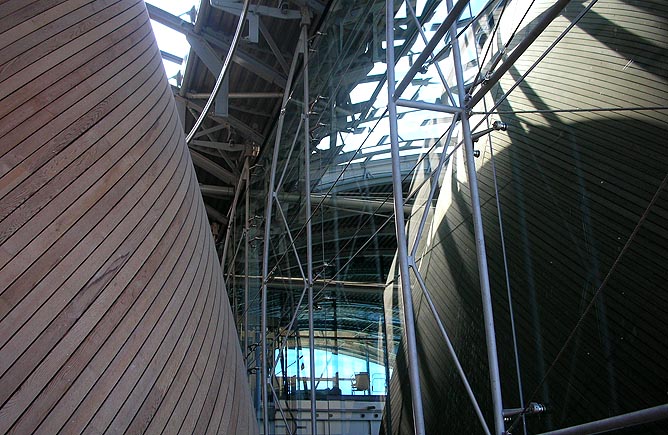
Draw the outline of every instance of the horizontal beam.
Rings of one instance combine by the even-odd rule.
[[[394,214],[394,205],[392,201],[384,201],[361,198],[354,198],[342,196],[311,193],[311,200],[313,209],[320,204],[324,206],[339,208],[344,208],[352,211],[365,212],[377,212],[390,214]],[[304,196],[298,193],[287,193],[279,192],[279,199],[292,202],[299,202]],[[404,213],[410,216],[411,210],[411,206],[404,206]]]
[[[171,29],[188,36],[201,37],[210,43],[216,46],[226,53],[231,47],[229,38],[222,33],[206,28],[199,34],[195,31],[194,25],[157,7],[150,4],[145,4],[151,19]],[[257,59],[248,53],[241,50],[237,50],[232,59],[236,63],[265,80],[285,89],[287,78],[272,67]]]
[[[240,120],[231,115],[224,118],[218,117],[212,114],[208,114],[209,118],[221,124],[228,125],[245,137],[251,140],[257,144],[262,144],[264,141],[264,136],[256,131]],[[175,94],[175,99],[178,101],[183,101],[189,107],[201,113],[203,109],[202,105],[196,103],[192,100]]]
[[[453,114],[464,112],[462,108],[447,105],[410,100],[399,99],[395,102],[399,106],[418,109],[421,110],[435,111]]]
[[[224,151],[238,152],[241,151],[249,150],[251,147],[247,145],[241,144],[228,143],[211,141],[195,140],[191,140],[190,144],[219,150]]]
[[[228,94],[228,99],[251,99],[274,98],[282,98],[283,93],[275,92],[233,92]],[[186,98],[195,99],[205,99],[203,100],[209,99],[210,93],[186,93]]]
[[[331,285],[338,285],[350,290],[353,289],[362,292],[381,292],[385,290],[386,285],[381,283],[376,283],[360,282],[340,280],[334,280],[328,283]],[[281,284],[298,290],[304,288],[304,280],[300,277],[288,277],[272,276],[268,283],[269,285]],[[322,280],[314,280],[314,288],[316,288],[324,282]],[[263,277],[257,276],[249,276],[250,279],[257,279],[259,280]]]
[[[163,59],[180,65],[181,64],[183,63],[183,59],[180,57],[170,53],[160,50],[161,55]]]
[[[224,226],[228,224],[228,218],[217,210],[207,204],[205,204],[206,211],[210,221],[216,221],[223,225]]]
[[[301,13],[297,10],[287,8],[287,4],[288,3],[283,3],[286,7],[277,8],[259,5],[253,5],[249,6],[248,11],[252,14],[262,16],[266,16],[274,18],[290,20],[297,20],[301,19]],[[241,14],[242,7],[241,3],[232,2],[228,0],[209,0],[212,7],[231,13],[238,16]]]
[[[200,190],[203,196],[207,196],[219,198],[230,198],[234,196],[235,191],[234,187],[225,186],[211,185],[199,184]]]
[[[193,150],[190,150],[191,157],[194,165],[209,173],[225,183],[233,185],[238,181],[238,177],[231,172],[199,153]]]

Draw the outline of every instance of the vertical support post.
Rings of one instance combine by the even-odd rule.
[[[502,435],[505,430],[503,419],[503,410],[495,331],[485,245],[477,177],[473,152],[473,144],[471,134],[471,129],[468,117],[465,113],[461,119],[462,130],[464,139],[467,172],[471,197],[473,222],[480,284],[483,303],[483,310],[488,358],[490,382],[493,406],[493,418],[496,435]],[[459,104],[462,108],[466,107],[466,96],[460,48],[457,36],[456,20],[451,26],[452,50],[458,92]],[[453,9],[452,0],[445,0],[449,11]]]
[[[308,33],[309,18],[307,12],[302,12],[302,33],[301,37],[303,46],[303,111],[304,155],[304,180],[306,231],[307,269],[308,303],[308,316],[309,364],[311,423],[311,435],[317,435],[316,408],[315,358],[314,321],[313,267],[312,249],[311,198],[310,161],[311,153],[310,143],[309,106],[309,70],[308,66],[309,58]]]
[[[250,267],[249,260],[249,251],[250,243],[249,244],[250,231],[250,156],[246,154],[245,161],[245,181],[246,188],[245,203],[245,214],[244,259],[244,287],[243,332],[243,355],[245,355],[248,350],[248,316],[249,312],[248,308],[249,304],[249,292],[250,288],[249,277],[250,273],[249,272]]]
[[[265,435],[269,435],[269,423],[268,402],[267,379],[267,308],[268,300],[267,296],[268,284],[268,269],[271,219],[273,204],[273,196],[276,173],[276,164],[278,160],[279,143],[282,124],[282,118],[279,123],[270,171],[270,175],[265,213],[265,224],[262,269],[261,310],[261,374],[263,433]],[[288,92],[286,88],[286,97]]]
[[[278,162],[279,150],[285,116],[286,108],[290,98],[291,86],[299,55],[299,49],[293,56],[291,67],[288,75],[286,88],[284,92],[275,138],[272,160],[270,168],[270,177],[267,192],[267,197],[265,209],[265,224],[263,244],[262,273],[261,304],[261,333],[260,340],[262,353],[260,357],[261,365],[261,379],[262,413],[264,435],[269,435],[268,412],[268,394],[267,387],[268,373],[266,357],[267,357],[267,298],[268,268],[270,247],[271,219],[273,207],[274,193],[274,188],[276,181],[276,171]]]
[[[235,191],[234,197],[229,211],[227,216],[228,220],[228,224],[224,242],[222,255],[221,258],[221,268],[223,276],[225,276],[225,269],[227,257],[228,248],[231,235],[232,234],[238,200],[245,180],[242,176],[238,181]],[[247,166],[248,161],[245,161],[242,171],[245,171]]]
[[[395,79],[394,32],[394,0],[386,0],[386,40],[388,104],[391,146],[393,197],[394,197],[395,221],[398,249],[398,260],[399,264],[403,299],[404,323],[404,329],[406,336],[409,378],[412,398],[413,416],[415,435],[425,435],[423,408],[419,374],[412,294],[410,284],[408,250],[404,219],[402,181],[400,163],[396,104],[394,98],[396,84]]]

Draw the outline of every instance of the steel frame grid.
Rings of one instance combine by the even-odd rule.
[[[471,97],[465,98],[461,60],[457,39],[456,17],[453,17],[451,26],[444,34],[450,33],[453,37],[453,55],[456,70],[458,93],[460,98],[459,105],[435,105],[400,99],[399,95],[388,86],[388,93],[389,97],[388,108],[390,112],[390,130],[394,130],[392,144],[393,154],[396,148],[397,158],[392,161],[398,161],[398,144],[396,118],[396,106],[411,107],[424,110],[435,110],[454,114],[455,118],[448,133],[450,137],[458,118],[462,126],[464,139],[462,143],[458,144],[455,148],[464,145],[467,158],[467,173],[473,204],[474,222],[479,268],[484,266],[480,275],[482,297],[485,308],[485,320],[488,355],[490,362],[490,381],[492,389],[494,412],[494,434],[506,434],[503,419],[503,410],[498,370],[498,360],[495,356],[496,352],[495,337],[491,312],[492,301],[489,292],[489,277],[487,277],[486,256],[484,249],[484,237],[481,216],[477,224],[475,215],[480,213],[480,202],[473,199],[477,194],[475,165],[473,159],[473,149],[471,132],[482,124],[501,102],[498,100],[493,108],[484,112],[486,117],[472,129],[467,119],[473,113],[472,109],[475,103],[482,101],[486,93],[494,83],[489,84]],[[265,430],[267,434],[267,393],[266,389],[268,377],[266,370],[266,359],[268,355],[266,351],[266,293],[267,283],[270,279],[270,273],[263,263],[262,317],[263,324],[262,329],[263,337],[262,342],[263,350],[262,354],[263,378],[263,406]],[[665,405],[608,419],[602,423],[610,427],[616,428],[615,424],[619,424],[631,422],[638,424],[667,417]],[[517,54],[514,58],[503,63],[499,70],[511,68],[512,64],[532,43],[568,3],[568,0],[564,0],[556,3],[540,24],[540,31],[534,32],[527,36],[518,47]],[[401,264],[404,260],[400,259],[401,276],[409,276],[409,270],[413,270],[417,281],[428,301],[430,300],[429,293],[415,262],[415,249],[422,230],[421,228],[410,255],[406,250],[398,257],[405,257],[405,266]],[[387,14],[388,67],[388,82],[394,86],[394,78],[390,79],[390,74],[394,75],[394,61],[390,62],[389,52],[393,50],[393,33],[391,33],[393,16],[393,1],[387,0]],[[268,251],[269,239],[268,234],[271,215],[271,205],[274,201],[280,210],[280,203],[277,195],[281,182],[275,190],[271,189],[267,201],[267,215],[265,221],[265,254],[262,261],[268,260]],[[305,283],[304,291],[298,307],[295,311],[295,317],[305,293],[309,289],[309,335],[309,339],[313,339],[312,306],[313,299],[312,286],[313,278],[311,269],[307,275],[302,273]],[[424,422],[420,402],[421,394],[415,394],[413,399],[415,414],[415,434],[424,434]],[[574,22],[546,51],[506,94],[501,97],[502,102],[513,90],[575,24]],[[399,195],[395,193],[394,198],[395,216],[404,215],[395,211],[403,209],[404,205],[401,190],[401,176],[400,171],[398,177],[394,176],[394,167],[393,170],[393,184],[399,183]],[[451,13],[460,12],[468,4],[468,0],[460,0],[453,11],[452,0],[446,0]],[[483,419],[475,398],[471,392],[470,397],[477,414],[486,433],[491,433]],[[405,225],[400,225],[397,220],[397,238],[400,242],[403,234],[403,245],[408,246],[406,239]],[[315,417],[315,395],[312,394],[312,432],[316,434]],[[447,334],[432,304],[429,305],[436,317],[445,339],[449,343]],[[308,47],[307,39],[303,37],[304,46],[303,53],[305,66],[307,65]],[[270,186],[274,186],[275,180],[277,157],[273,162],[271,170],[272,181]],[[419,375],[416,382],[414,382],[415,374],[411,378],[411,390],[419,392]],[[308,77],[305,73],[304,101],[308,103]],[[310,205],[306,207],[307,219],[306,217],[307,226],[310,227],[310,221],[313,216]],[[402,280],[402,290],[405,292],[403,283],[406,282],[407,293],[410,297],[410,279]],[[410,323],[406,321],[406,333],[415,337],[415,331],[408,331],[413,328]],[[555,433],[585,433],[583,432],[570,432],[571,428],[557,430]],[[302,119],[308,121],[308,104],[303,104],[305,114]],[[304,128],[306,147],[308,147],[308,128]],[[277,153],[280,134],[277,134],[274,152]],[[465,374],[461,371],[460,375],[464,383],[468,385]],[[311,371],[311,385],[314,385],[314,371],[312,366]],[[457,357],[453,349],[450,349],[452,357],[457,361]],[[308,259],[307,268],[312,268],[312,259]],[[308,164],[309,156],[305,151],[305,164]],[[417,373],[417,358],[412,365]],[[492,76],[497,82],[502,74]],[[425,59],[433,54],[433,50],[425,55]],[[308,241],[307,246],[312,249],[312,241]],[[282,119],[279,119],[279,132],[282,125]],[[310,194],[310,183],[306,183],[307,189]],[[582,15],[597,1],[593,1]],[[295,55],[296,59],[302,51],[298,51]],[[289,89],[286,89],[285,96],[290,94]],[[406,305],[404,305],[404,316],[406,317]],[[599,422],[593,422],[584,426],[597,424]],[[311,342],[310,349],[312,353],[314,349]],[[285,103],[281,115],[284,115]],[[276,395],[272,385],[272,394]],[[310,195],[307,195],[308,200],[310,204]],[[393,119],[396,124],[392,127]],[[447,154],[443,152],[441,158]],[[313,365],[313,356],[310,361]],[[577,427],[572,430],[581,430]],[[294,73],[293,67],[290,74]],[[294,316],[291,323],[295,322]],[[394,110],[389,108],[394,106]],[[300,134],[299,129],[296,134]]]

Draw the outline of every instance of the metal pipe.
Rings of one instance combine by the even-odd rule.
[[[668,419],[668,403],[650,408],[587,423],[544,433],[539,435],[575,435],[596,434],[652,422],[661,420]]]
[[[444,145],[443,151],[441,153],[437,167],[434,172],[430,174],[428,178],[433,178],[430,188],[430,192],[426,201],[422,215],[411,250],[410,256],[413,257],[416,255],[419,241],[421,238],[424,230],[436,189],[439,184],[440,173],[446,160],[447,150],[459,116],[455,115],[452,120]]]
[[[267,325],[267,295],[268,267],[270,247],[271,220],[274,194],[274,188],[279,151],[280,141],[285,117],[286,107],[289,100],[291,86],[299,55],[296,51],[293,58],[284,93],[278,121],[270,170],[270,174],[265,211],[265,221],[262,269],[261,310],[261,369],[262,383],[261,388],[262,394],[262,410],[264,435],[268,435],[269,429],[267,378],[267,345],[266,347],[267,337],[266,333]]]
[[[395,93],[395,72],[394,35],[394,0],[386,0],[386,53],[388,100],[388,118],[390,130],[392,166],[392,180],[395,211],[395,223],[397,238],[399,264],[403,299],[404,327],[406,338],[409,377],[413,409],[413,419],[415,435],[425,435],[424,418],[420,382],[413,305],[409,274],[408,251],[403,210],[403,200],[402,181],[400,161],[396,104],[393,97]],[[467,2],[464,0],[460,0],[459,4]]]
[[[523,81],[540,63],[565,36],[569,33],[572,28],[576,26],[579,22],[598,1],[599,0],[592,0],[571,22],[550,45],[532,64],[501,97],[496,98],[494,105],[491,109],[485,111],[484,116],[473,129],[477,128],[485,122],[492,113],[498,113],[494,112]],[[475,114],[475,112],[470,112],[471,114]],[[514,114],[518,112],[510,112]]]
[[[294,149],[302,127],[303,119],[300,118],[299,123],[294,137],[287,155],[285,159],[285,164],[275,189],[276,193],[281,191],[285,176],[290,165],[292,154]]]
[[[229,71],[231,62],[238,45],[241,35],[243,26],[245,22],[250,0],[244,0],[240,16],[238,21],[236,30],[228,52],[222,66],[222,68],[210,96],[198,118],[186,138],[186,144],[189,144],[192,140],[195,133],[205,119],[212,104],[223,82]]]
[[[457,114],[463,112],[463,108],[427,102],[399,99],[395,103],[400,106],[419,109],[423,110],[443,112],[453,114]]]
[[[201,184],[199,185],[202,196],[208,196],[222,198],[227,198],[231,197],[236,193],[233,187],[226,186],[208,185]]]
[[[238,181],[235,192],[234,197],[227,216],[228,222],[227,230],[226,232],[221,259],[221,270],[224,277],[226,259],[230,236],[236,212],[236,206],[243,186],[245,181],[242,176]],[[245,161],[243,170],[246,170],[248,161]]]
[[[303,71],[303,121],[304,143],[304,177],[305,199],[307,270],[308,304],[309,345],[310,394],[311,416],[311,434],[317,435],[316,408],[315,364],[314,315],[313,276],[312,239],[312,230],[311,219],[312,215],[311,204],[311,189],[310,168],[311,148],[309,118],[309,71],[308,64],[309,60],[308,25],[307,14],[303,14],[302,31],[303,57],[304,66]]]
[[[289,239],[291,248],[292,248],[303,282],[302,281],[303,286],[308,284],[301,261],[298,254],[295,243],[290,230],[288,221],[284,213],[280,202],[276,195],[274,196],[275,203],[280,216],[284,224],[286,233]]]
[[[249,249],[250,245],[249,241],[250,233],[250,162],[250,157],[248,154],[245,158],[245,173],[246,185],[245,206],[244,255],[244,303],[243,326],[243,331],[244,335],[243,340],[243,355],[245,355],[248,350],[248,310],[250,286],[249,259]]]
[[[467,108],[473,108],[484,96],[500,79],[512,66],[515,62],[538,37],[547,27],[561,12],[571,0],[559,0],[546,11],[540,21],[531,29],[527,35],[513,50],[508,57],[489,77],[482,85],[480,90],[473,95],[467,104]]]
[[[442,40],[449,30],[451,30],[451,26],[456,23],[459,16],[467,5],[469,0],[459,0],[453,9],[451,6],[448,14],[422,52],[415,61],[401,82],[397,85],[394,93],[390,95],[390,100],[396,101],[408,86],[428,58],[433,52],[436,47]],[[452,34],[456,36],[456,25]],[[393,7],[392,9],[392,17],[393,15]]]
[[[446,345],[460,377],[464,385],[467,394],[474,408],[474,410],[481,424],[486,435],[491,435],[488,427],[476,398],[461,364],[453,345],[437,311],[430,294],[418,269],[414,262],[410,264],[415,274],[424,296],[434,317],[446,343]]]
[[[499,369],[490,285],[489,279],[481,209],[478,186],[470,124],[467,116],[463,116],[461,120],[466,158],[466,166],[471,197],[472,217],[473,219],[479,277],[482,297],[490,380],[490,387],[492,395],[494,428],[496,435],[502,435],[505,430]],[[459,43],[456,34],[456,24],[452,23],[451,34],[455,36],[452,42],[452,51],[460,106],[464,107],[466,103],[463,71]],[[446,0],[447,8],[452,10],[452,0]]]
[[[455,105],[456,103],[448,85],[444,75],[440,67],[439,63],[434,61],[435,57],[431,53],[429,57],[430,57],[435,67],[446,92],[451,103]],[[428,39],[426,36],[421,24],[418,19],[416,15],[415,11],[410,2],[406,2],[406,7],[412,17],[417,30],[418,30],[425,45],[428,43]],[[469,5],[469,11],[470,9],[470,3]]]
[[[231,92],[227,94],[229,99],[252,99],[275,98],[281,98],[284,94],[280,92]],[[189,99],[208,99],[212,93],[186,93],[185,97]]]
[[[361,197],[339,196],[339,195],[315,193],[311,193],[310,198],[312,203],[317,202],[316,206],[312,204],[312,208],[326,206],[336,209],[346,209],[365,214],[378,213],[394,213],[394,207],[392,203]],[[301,201],[302,197],[301,193],[289,192],[278,194],[278,198],[284,201],[295,202]],[[412,206],[404,206],[403,211],[405,215],[410,215],[412,211]],[[371,212],[369,208],[373,209]]]

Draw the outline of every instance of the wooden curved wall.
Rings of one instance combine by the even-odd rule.
[[[666,403],[668,339],[668,186],[662,184],[668,173],[668,4],[663,1],[601,0],[534,70],[501,108],[505,113],[493,117],[507,122],[509,131],[492,134],[517,332],[524,400],[548,404],[551,413],[527,418],[529,433],[541,433]],[[419,265],[488,421],[492,422],[487,359],[468,189],[460,160],[453,161],[443,180],[430,239],[425,237],[419,249]],[[483,433],[448,354],[446,345],[416,283],[413,288],[427,433]],[[483,139],[476,145],[482,154],[477,162],[495,319],[504,408],[520,407],[501,245],[488,143]],[[491,95],[498,99],[590,2],[571,2],[564,12],[510,70]],[[410,399],[404,355],[400,349],[390,395],[392,427],[384,427],[385,433],[413,434]],[[562,113],[510,113],[516,111],[610,107],[661,107],[665,109],[634,111]],[[668,434],[667,420],[626,430],[623,434]],[[545,10],[553,1],[536,1],[534,11]],[[508,34],[513,31],[518,21],[507,20]],[[603,285],[591,310],[584,311]],[[536,20],[539,12],[532,12],[526,22]],[[647,218],[633,233],[644,214]],[[417,228],[418,214],[410,228]],[[511,432],[523,433],[521,426]],[[519,2],[525,9],[530,2]]]
[[[145,8],[141,0],[6,1],[0,5],[0,433],[244,433],[258,433],[235,329],[197,181]]]

